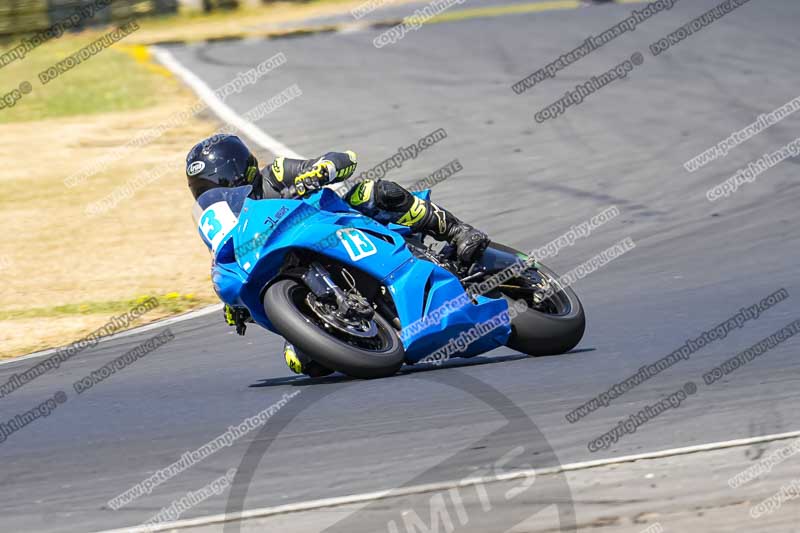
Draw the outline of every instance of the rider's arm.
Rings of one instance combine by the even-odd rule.
[[[355,171],[357,164],[357,156],[355,152],[349,150],[345,152],[330,152],[325,154],[321,159],[331,161],[336,169],[336,174],[328,183],[337,183],[343,181],[352,176]]]
[[[342,181],[353,175],[357,165],[357,155],[352,151],[344,152],[329,152],[317,158],[303,160],[278,157],[263,172],[266,184],[281,194],[293,186],[298,190],[296,196],[302,196],[307,189],[314,188],[307,186],[316,182],[318,186],[322,186]]]

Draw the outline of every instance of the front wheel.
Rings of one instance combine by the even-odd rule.
[[[269,319],[282,336],[317,362],[324,366],[358,378],[377,378],[392,375],[402,366],[405,355],[403,346],[391,324],[376,312],[366,328],[370,335],[359,335],[357,331],[348,332],[347,328],[331,327],[331,322],[322,319],[319,309],[313,309],[309,303],[309,289],[293,279],[281,279],[272,284],[267,290],[264,297],[264,309]]]

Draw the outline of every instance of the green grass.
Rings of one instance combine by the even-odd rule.
[[[175,83],[140,64],[129,54],[118,49],[124,40],[82,62],[69,71],[43,85],[38,78],[38,74],[74,53],[100,36],[96,33],[65,36],[60,39],[43,44],[21,60],[17,60],[0,69],[0,97],[18,87],[23,82],[30,82],[33,92],[22,97],[14,106],[0,109],[0,123],[16,122],[144,108],[152,105],[156,102],[164,84]]]

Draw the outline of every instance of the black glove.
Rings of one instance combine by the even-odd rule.
[[[296,191],[299,196],[304,196],[309,193],[318,190],[330,182],[332,178],[336,177],[336,167],[331,161],[325,160],[320,160],[313,165],[309,170],[298,175],[294,181],[294,186]]]
[[[239,335],[244,335],[246,331],[246,322],[252,317],[246,308],[240,307],[235,307],[225,304],[224,309],[224,314],[226,322],[228,325],[236,327],[236,333]]]

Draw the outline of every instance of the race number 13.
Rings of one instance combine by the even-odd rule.
[[[377,253],[377,249],[368,236],[361,231],[355,228],[348,228],[337,230],[336,235],[344,246],[352,261],[358,261],[373,254]]]

